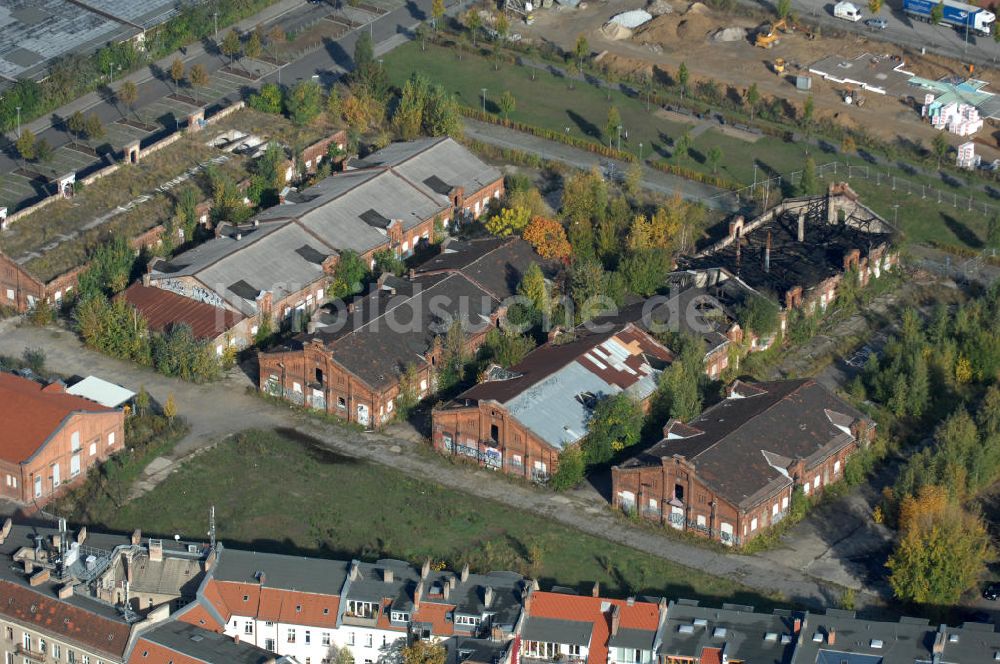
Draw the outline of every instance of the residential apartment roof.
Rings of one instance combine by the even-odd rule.
[[[264,291],[271,291],[275,302],[306,287],[322,277],[324,260],[335,253],[300,226],[285,221],[227,230],[225,234],[165,261],[151,263],[150,281],[159,288],[178,292],[187,297],[199,300],[217,308],[227,308],[249,317],[257,312],[256,298]],[[179,281],[179,277],[193,277],[203,287],[192,293]]]
[[[280,589],[334,595],[339,595],[351,563],[343,561],[240,550],[220,547],[220,552],[212,575],[219,582],[241,583]]]
[[[700,607],[697,602],[680,600],[670,603],[658,653],[665,658],[691,659],[705,661],[706,649],[710,658],[713,650],[723,650],[731,660],[750,662],[757,664],[790,664],[796,643],[794,632],[794,616],[789,611],[776,611],[772,614],[754,612],[751,607],[728,605],[724,608]]]
[[[933,660],[932,649],[936,632],[925,619],[902,619],[898,622],[880,622],[859,620],[852,611],[828,610],[825,615],[811,614],[803,627],[794,655],[794,662],[840,663],[846,660],[852,664],[864,664],[868,662],[882,664],[910,664],[923,661],[929,662]],[[969,662],[986,660],[945,658],[940,661]],[[975,637],[971,634],[962,634],[971,642]],[[993,627],[983,626],[992,633]],[[991,660],[996,652],[989,652]]]
[[[244,642],[238,642],[225,635],[202,629],[182,621],[170,620],[143,632],[138,639],[127,661],[129,664],[262,664],[275,660],[273,653]],[[284,657],[276,661],[289,661]]]
[[[0,459],[17,464],[30,459],[55,431],[59,430],[67,418],[76,413],[83,412],[102,413],[115,411],[87,399],[67,394],[59,383],[45,386],[37,382],[12,374],[0,372],[0,420],[3,424],[3,435],[0,439]]]
[[[652,650],[661,621],[661,611],[658,603],[633,599],[623,600],[548,592],[533,592],[523,635],[526,640],[587,646],[589,664],[607,664],[609,646]]]
[[[505,406],[509,413],[549,444],[560,448],[578,441],[586,434],[588,418],[597,400],[624,391],[641,401],[655,392],[658,372],[673,358],[668,350],[631,322],[609,332],[589,332],[582,329],[564,343],[549,343],[531,352],[518,364],[508,370],[496,368],[490,370],[485,381],[456,397],[453,406],[469,401],[494,401]]]
[[[356,165],[360,167],[384,166],[392,168],[428,194],[446,197],[451,189],[461,186],[468,195],[490,185],[503,177],[500,171],[477,158],[472,153],[449,137],[439,137],[392,144],[370,155]]]
[[[136,282],[123,292],[122,296],[144,316],[151,330],[162,331],[179,324],[185,324],[191,327],[192,332],[197,339],[210,340],[217,337],[243,320],[244,316],[237,311],[215,306],[177,294],[163,288],[152,287]]]
[[[621,464],[622,468],[661,465],[663,458],[679,456],[694,464],[700,478],[721,495],[736,504],[742,504],[766,489],[776,489],[791,482],[787,468],[797,459],[805,459],[808,468],[811,457],[825,455],[855,440],[850,428],[854,422],[867,418],[812,378],[751,384],[738,381],[731,387],[731,396],[704,411],[700,416],[687,424],[671,420],[664,429],[664,439]]]
[[[56,598],[50,587],[35,589],[8,579],[0,579],[0,597],[5,598],[0,604],[0,615],[17,623],[52,634],[94,652],[121,659],[127,646],[130,634],[130,627],[125,621],[113,615],[88,609]],[[96,609],[99,605],[90,601],[90,609]]]

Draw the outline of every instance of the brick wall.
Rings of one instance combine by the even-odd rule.
[[[14,307],[21,313],[31,308],[31,303],[44,297],[45,290],[43,285],[9,257],[0,252],[0,305]]]

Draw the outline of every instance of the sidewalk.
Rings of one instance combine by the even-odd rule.
[[[205,48],[200,41],[187,46],[184,53],[176,51],[158,60],[114,81],[112,85],[115,89],[126,80],[130,80],[138,86],[155,78],[153,72],[154,67],[167,72],[174,59],[179,58],[186,63],[205,54]],[[84,112],[106,101],[95,91],[86,94],[30,122],[21,124],[22,129],[29,129],[36,135],[54,126],[51,120],[53,116],[68,117],[77,111]],[[252,28],[258,24],[272,21],[287,13],[307,4],[306,0],[283,0],[232,26],[225,26],[225,32],[234,27],[242,31]],[[9,133],[10,140],[15,140],[15,130]],[[220,38],[224,31],[220,25]]]

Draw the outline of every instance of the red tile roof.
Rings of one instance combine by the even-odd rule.
[[[111,656],[116,659],[122,658],[129,640],[130,628],[123,622],[102,616],[48,595],[6,580],[0,580],[0,615],[36,630],[80,646],[94,652]]]
[[[454,634],[454,625],[452,621],[447,618],[448,614],[455,609],[455,605],[437,604],[433,604],[425,602],[421,602],[419,611],[415,612],[412,617],[413,621],[417,622],[430,623],[432,626],[432,634],[436,637],[450,636]]]
[[[185,297],[163,289],[135,283],[123,293],[123,297],[145,317],[151,330],[161,331],[173,324],[186,323],[191,327],[195,337],[199,339],[213,339],[230,329],[244,318],[240,313],[217,307]]]
[[[722,655],[722,651],[720,648],[704,647],[701,654],[700,664],[723,664]]]
[[[228,621],[233,615],[255,617],[261,620],[332,628],[336,626],[336,621],[339,608],[339,597],[331,595],[289,590],[278,588],[262,587],[258,584],[211,580],[206,586],[206,598],[210,593],[219,599],[219,603],[211,601]]]
[[[129,664],[205,664],[203,660],[179,653],[173,649],[154,643],[144,638],[140,638],[136,643],[129,660]]]
[[[192,603],[181,609],[175,616],[179,620],[203,629],[206,629],[220,633],[224,632],[225,626],[218,623],[208,610],[196,603]]]
[[[0,458],[13,463],[20,463],[31,457],[62,424],[65,419],[75,412],[110,413],[115,411],[83,398],[67,394],[56,385],[44,386],[36,382],[8,373],[0,373],[0,420],[3,424],[3,435],[0,439]]]
[[[540,591],[532,594],[529,616],[574,621],[588,621],[594,624],[588,658],[589,664],[606,664],[608,655],[608,646],[610,634],[610,606],[618,606],[620,613],[619,628],[655,631],[659,624],[659,607],[655,603],[635,601],[630,607],[627,601],[588,596],[582,596]],[[605,612],[601,609],[606,606]]]

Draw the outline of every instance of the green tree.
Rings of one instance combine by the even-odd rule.
[[[987,220],[986,243],[985,243],[987,247],[993,249],[1000,249],[1000,212],[996,212]]]
[[[291,88],[284,101],[285,109],[290,119],[296,124],[300,126],[307,124],[320,114],[323,104],[323,99],[321,87],[316,81],[306,80],[298,83]]]
[[[943,19],[944,15],[944,5],[943,1],[935,5],[931,8],[930,19],[933,24],[937,25],[941,23]]]
[[[423,127],[423,115],[429,100],[431,85],[426,76],[415,71],[403,86],[392,120],[393,126],[403,140],[413,140],[419,135]]]
[[[564,491],[577,487],[584,478],[586,467],[584,455],[580,448],[574,445],[566,448],[560,453],[558,465],[556,471],[553,475],[550,484],[555,491]]]
[[[752,83],[747,90],[744,98],[747,106],[750,112],[750,118],[751,124],[754,120],[754,116],[760,101],[760,94],[758,89],[756,83]]]
[[[605,463],[622,450],[633,445],[639,441],[643,420],[642,412],[638,403],[624,392],[598,400],[587,423],[587,433],[581,446],[588,464]]]
[[[200,63],[192,66],[189,75],[191,84],[195,92],[196,100],[198,99],[198,91],[208,86],[210,81],[209,75],[205,67]]]
[[[106,135],[105,129],[100,119],[95,113],[91,113],[86,119],[84,129],[84,133],[89,140],[101,140]]]
[[[942,160],[947,156],[950,149],[950,146],[943,132],[937,132],[934,137],[931,145],[933,154],[937,159],[937,168],[940,169]]]
[[[449,326],[442,343],[442,356],[439,365],[438,386],[441,391],[447,391],[462,383],[465,377],[465,369],[468,358],[466,350],[466,336],[461,321],[456,319]]]
[[[79,275],[77,291],[80,301],[97,294],[112,296],[122,291],[128,286],[131,276],[136,269],[136,255],[123,235],[114,235],[112,239],[100,245],[92,252],[87,268]]]
[[[485,223],[486,230],[499,237],[505,237],[523,231],[528,224],[531,218],[529,211],[519,207],[505,207],[496,214],[491,216]]]
[[[76,110],[66,121],[66,127],[68,131],[74,139],[83,137],[86,132],[86,119],[82,112]]]
[[[990,555],[989,539],[981,521],[956,505],[948,505],[940,511],[927,511],[906,528],[887,564],[890,571],[889,581],[896,597],[903,601],[929,605],[946,606],[956,604],[965,592],[976,586],[986,569],[986,561]]]
[[[868,8],[872,15],[878,15],[880,12],[883,4],[882,0],[868,0]]]
[[[163,407],[163,414],[169,421],[173,421],[177,417],[178,412],[175,399],[173,393],[169,393]]]
[[[811,126],[813,119],[815,107],[814,99],[812,94],[809,94],[806,99],[803,106],[803,111],[801,119],[802,125],[807,128]]]
[[[483,345],[480,350],[480,356],[483,363],[495,363],[505,368],[509,368],[519,363],[535,346],[534,340],[527,336],[510,331],[493,328],[487,334]]]
[[[448,93],[442,85],[436,84],[431,88],[423,114],[423,133],[429,136],[445,136],[460,137],[462,133],[462,120],[458,104],[453,94]]]
[[[367,32],[362,32],[355,45],[354,58],[354,69],[350,79],[355,89],[355,94],[362,93],[362,96],[367,96],[383,105],[387,102],[390,86],[389,81],[384,69],[375,59],[374,52],[374,45],[371,35]]]
[[[482,18],[477,8],[471,8],[465,13],[464,18],[465,25],[469,32],[474,49],[477,45],[477,41],[482,25]]]
[[[611,147],[618,128],[622,126],[622,121],[620,113],[616,106],[612,105],[608,111],[605,129],[605,135],[608,137],[609,147]]]
[[[622,184],[626,193],[633,197],[638,195],[641,190],[643,174],[642,166],[637,162],[631,164],[626,168]]]
[[[402,653],[402,664],[445,664],[447,653],[444,646],[438,643],[422,639],[416,639],[409,645],[403,648]]]
[[[509,119],[509,115],[516,109],[516,101],[515,97],[511,91],[505,90],[501,95],[498,101],[498,105],[505,119]]]
[[[231,29],[224,37],[219,50],[230,59],[230,65],[234,64],[234,59],[240,56],[242,48],[242,43],[239,35],[235,29]]]
[[[399,384],[397,396],[395,400],[396,412],[396,418],[404,420],[408,417],[419,402],[420,398],[420,393],[419,384],[420,380],[418,371],[413,363],[408,363],[399,380]]]
[[[679,66],[677,73],[677,81],[681,88],[682,100],[686,93],[687,86],[690,78],[690,74],[685,62],[682,62]]]
[[[130,80],[125,80],[116,93],[116,97],[129,111],[133,111],[138,98],[138,90],[136,84]]]
[[[327,290],[328,298],[341,299],[360,292],[369,277],[369,269],[357,252],[348,249],[341,252],[336,266],[334,270],[333,279]]]
[[[583,34],[580,34],[575,42],[574,53],[577,59],[578,67],[582,70],[584,58],[588,56],[590,52],[588,41]]]
[[[405,267],[402,260],[390,249],[382,249],[374,253],[375,270],[377,275],[390,274],[397,276],[401,275]]]
[[[260,35],[257,31],[253,31],[244,46],[244,52],[246,56],[251,59],[259,58],[263,50],[262,40]]]
[[[184,62],[178,57],[173,60],[169,70],[169,76],[174,83],[175,91],[179,90],[180,83],[185,79],[186,70]]]
[[[717,173],[719,165],[721,162],[723,157],[723,153],[720,147],[716,146],[713,146],[708,149],[706,157],[707,162],[711,166],[713,174]]]
[[[333,86],[330,90],[326,100],[325,109],[328,119],[337,124],[341,123],[343,119],[342,115],[343,109],[342,99],[338,88]]]
[[[816,167],[815,160],[809,156],[806,160],[798,187],[798,192],[800,196],[816,195],[818,189],[818,185],[816,173]]]
[[[784,20],[789,16],[791,9],[791,0],[777,0],[776,8],[776,12],[779,19]]]
[[[24,128],[15,143],[15,147],[19,156],[23,159],[29,161],[34,160],[37,156],[37,140],[35,134],[28,128]]]
[[[675,141],[674,146],[673,155],[678,162],[686,161],[690,154],[692,141],[689,132],[685,131]]]
[[[760,339],[763,340],[776,333],[780,324],[780,308],[774,300],[760,295],[751,295],[737,308],[736,317],[742,329],[755,335]]]
[[[283,94],[281,89],[276,83],[264,83],[258,92],[250,95],[248,99],[248,105],[252,108],[260,112],[276,114],[282,112],[283,100]]]
[[[648,297],[652,295],[665,285],[666,277],[672,267],[672,261],[669,253],[661,249],[646,249],[631,253],[622,260],[619,269],[630,292],[643,297]]]
[[[529,265],[518,286],[518,294],[530,300],[532,307],[539,311],[547,311],[549,307],[550,299],[548,287],[543,274],[538,264],[534,262]]]
[[[144,416],[148,414],[150,407],[151,400],[148,392],[143,385],[141,385],[135,399],[136,413],[140,416]]]
[[[510,23],[505,13],[502,12],[497,15],[495,26],[496,31],[499,37],[500,41],[504,41],[509,33]]]
[[[443,16],[444,16],[445,10],[444,0],[433,0],[432,2],[431,13],[435,30],[436,31],[438,27],[438,23]]]

